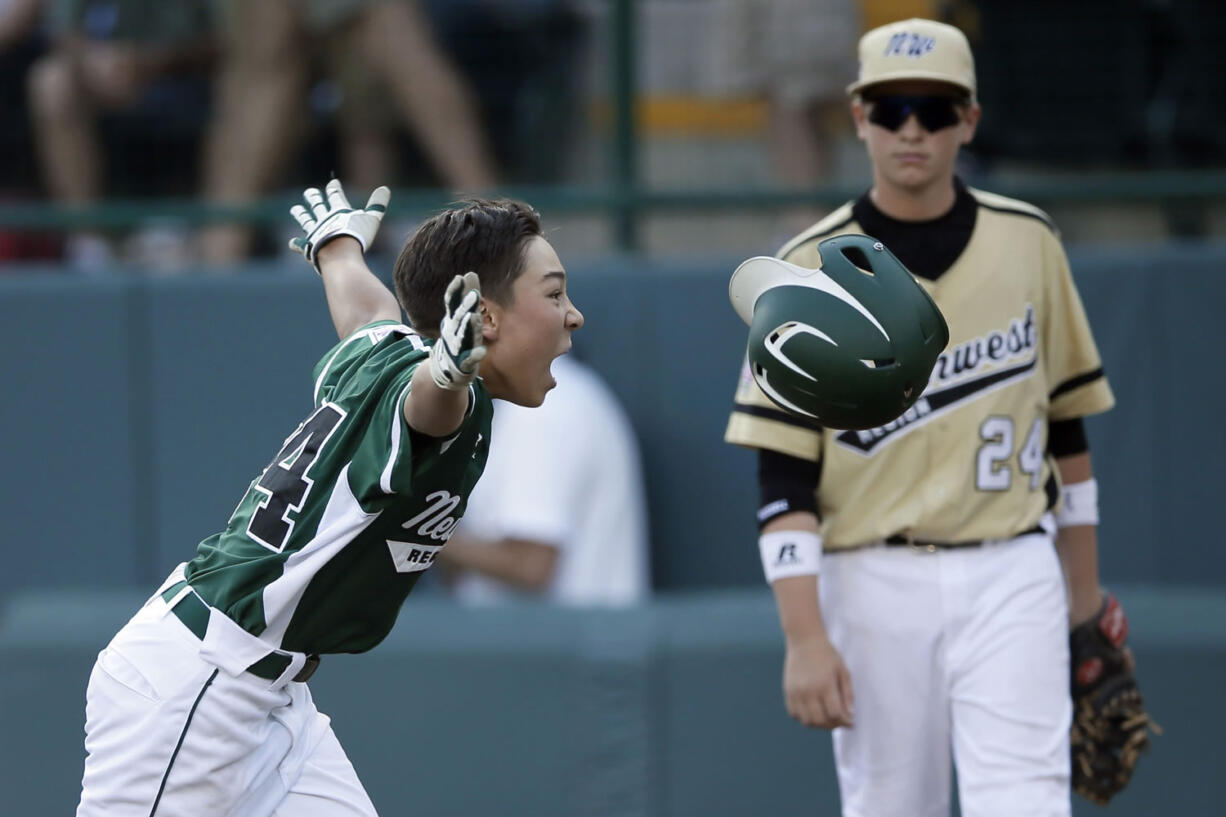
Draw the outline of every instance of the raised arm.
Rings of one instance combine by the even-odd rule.
[[[373,192],[364,208],[356,209],[350,205],[338,180],[333,179],[326,185],[326,200],[317,188],[309,188],[304,193],[305,206],[296,204],[290,211],[307,235],[292,239],[288,244],[311,262],[322,277],[330,313],[339,338],[344,338],[360,327],[379,320],[401,320],[401,311],[395,296],[368,268],[363,255],[376,235],[390,196],[389,188],[381,186]]]
[[[330,313],[339,338],[344,338],[362,326],[381,320],[401,321],[401,311],[395,296],[367,267],[360,244],[355,240],[347,236],[328,243],[319,250],[318,265],[323,282]]]

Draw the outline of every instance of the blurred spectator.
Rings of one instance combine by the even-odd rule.
[[[311,44],[340,45],[349,60],[359,60],[372,78],[382,84],[375,108],[394,107],[426,154],[444,185],[457,192],[475,193],[494,186],[495,167],[469,90],[439,46],[415,0],[224,0],[226,47],[215,120],[209,134],[204,181],[205,196],[214,204],[247,204],[276,185],[305,123],[307,106],[305,100]],[[210,227],[201,233],[201,254],[207,263],[227,264],[247,256],[252,235],[246,227],[227,224]],[[364,132],[365,125],[356,125],[350,131]]]
[[[769,112],[767,141],[773,174],[777,183],[790,188],[813,188],[830,181],[838,141],[851,133],[845,122],[845,86],[855,79],[856,63],[854,45],[861,32],[859,0],[715,0],[708,78],[715,92],[736,96],[765,97]],[[824,214],[815,208],[801,208],[785,216],[784,233],[805,227]]]
[[[42,0],[0,0],[0,51],[5,51],[20,41],[26,38],[35,27],[41,10]]]
[[[39,187],[39,179],[36,171],[27,105],[26,78],[30,67],[47,49],[40,23],[42,0],[0,0],[0,153],[7,160],[0,167],[0,199],[25,199],[35,195]],[[57,235],[0,227],[0,264],[10,261],[59,258],[59,242]]]
[[[441,42],[467,78],[480,105],[499,165],[508,181],[537,184],[563,181],[568,165],[583,116],[579,106],[582,100],[589,17],[581,13],[576,0],[422,0]]]
[[[458,599],[475,604],[534,597],[567,605],[625,605],[644,600],[649,592],[648,543],[643,481],[637,443],[629,421],[611,391],[593,370],[568,355],[556,360],[552,367],[557,383],[540,408],[530,409],[495,400],[494,437],[485,472],[472,494],[464,518],[440,555],[439,563],[458,572],[453,588]]]
[[[204,106],[201,84],[212,53],[212,0],[45,0],[43,7],[50,44],[49,51],[32,65],[28,77],[29,102],[37,150],[45,185],[53,200],[71,207],[95,202],[104,188],[102,117],[115,111],[134,116],[144,124],[128,131],[154,141],[161,135],[160,128],[185,114],[199,118]],[[84,231],[71,234],[65,242],[65,259],[70,266],[91,271],[106,264],[113,254],[107,238],[99,232]],[[143,176],[156,176],[146,162]],[[131,152],[138,152],[134,145],[124,145]]]

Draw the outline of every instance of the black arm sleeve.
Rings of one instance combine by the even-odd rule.
[[[821,461],[812,461],[794,457],[766,449],[759,449],[758,462],[758,478],[760,493],[760,503],[757,517],[759,528],[778,516],[795,511],[807,511],[819,516],[817,506],[816,493],[821,473]]]
[[[1090,451],[1082,418],[1072,418],[1074,419],[1055,421],[1051,422],[1049,428],[1048,451],[1057,458],[1072,456]]]

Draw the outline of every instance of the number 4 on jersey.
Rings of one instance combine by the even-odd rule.
[[[322,448],[346,414],[334,404],[326,403],[316,410],[286,441],[283,447],[253,487],[265,496],[249,522],[247,532],[255,540],[278,553],[284,549],[295,524],[288,514],[300,511],[314,483],[307,475]]]

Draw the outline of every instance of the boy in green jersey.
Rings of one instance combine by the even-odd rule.
[[[387,636],[409,591],[447,541],[486,462],[494,397],[538,407],[554,384],[549,364],[570,349],[570,336],[584,321],[566,294],[566,274],[531,208],[515,201],[473,201],[427,220],[407,242],[395,264],[395,297],[368,268],[363,257],[379,227],[390,193],[377,188],[364,208],[353,208],[335,179],[322,192],[312,187],[292,212],[306,233],[290,243],[319,271],[340,342],[319,361],[313,373],[313,409],[245,492],[224,529],[200,543],[195,558],[179,567],[100,654],[87,689],[85,772],[79,814],[374,815],[374,807],[305,683],[326,653],[367,651]]]

